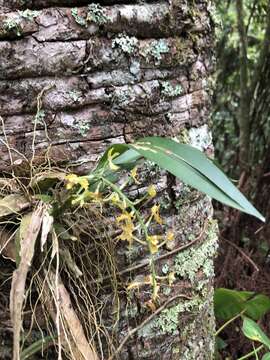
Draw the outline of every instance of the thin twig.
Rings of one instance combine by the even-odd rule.
[[[256,272],[259,272],[260,269],[258,267],[252,259],[239,247],[235,244],[229,240],[225,239],[227,238],[222,237],[222,241],[223,240],[236,249],[254,268]]]
[[[129,339],[131,337],[142,328],[155,317],[163,311],[170,303],[179,298],[183,298],[187,300],[192,300],[192,297],[183,294],[179,294],[174,296],[169,299],[153,313],[147,318],[138,326],[130,331],[125,337],[119,346],[116,350],[114,354],[110,356],[108,360],[112,360],[122,349],[126,343]]]

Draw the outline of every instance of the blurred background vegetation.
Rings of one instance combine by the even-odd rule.
[[[223,287],[240,290],[249,290],[270,295],[270,229],[269,225],[270,207],[269,197],[270,191],[270,62],[270,0],[216,0],[217,45],[217,65],[216,86],[214,97],[212,119],[214,140],[217,159],[227,174],[237,183],[239,187],[266,217],[266,224],[262,225],[248,216],[226,209],[216,204],[216,216],[220,219],[221,243],[220,255],[216,262],[216,287]],[[237,322],[227,328],[223,337],[225,341],[221,359],[233,359],[248,352],[250,345],[240,334]],[[267,314],[260,322],[266,332],[270,334],[270,318]]]

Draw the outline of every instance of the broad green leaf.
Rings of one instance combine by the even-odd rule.
[[[13,214],[13,213],[17,213],[26,208],[30,205],[29,201],[25,198],[25,196],[18,194],[13,194],[3,197],[5,198],[0,199],[0,217],[1,217]]]
[[[256,320],[260,319],[264,314],[270,310],[270,298],[262,294],[257,294],[257,296],[254,292],[240,291],[233,290],[222,288],[215,289],[214,300],[215,314],[217,318],[226,321],[232,318],[244,310],[246,315]]]
[[[246,306],[245,304],[247,311],[244,313],[255,320],[258,320],[270,310],[270,298],[267,296],[262,294],[258,294],[253,297],[247,301]]]
[[[242,330],[245,336],[250,339],[261,343],[270,348],[270,340],[260,327],[256,322],[249,318],[244,316],[243,319],[243,323]]]
[[[124,153],[129,150],[129,145],[125,144],[115,144],[110,146],[109,146],[105,152],[100,159],[95,169],[95,172],[103,169],[107,165],[108,159],[108,155],[110,150],[113,149],[113,153],[117,153],[119,154],[118,156],[122,155]],[[116,158],[113,162],[116,164]]]
[[[256,217],[263,221],[265,220],[264,218],[235,186],[231,182],[222,171],[215,166],[211,160],[206,157],[203,153],[189,145],[184,144],[180,144],[170,139],[158,137],[148,137],[138,141],[128,146],[133,149],[149,160],[153,161],[162,168],[167,170],[187,184],[205,193],[211,197],[219,201]]]
[[[214,302],[215,316],[219,319],[227,321],[244,310],[244,305],[249,298],[255,293],[251,292],[244,292],[233,290],[223,288],[219,288],[215,290],[214,297]]]
[[[269,352],[265,354],[264,355],[262,359],[263,360],[270,360],[270,352]]]
[[[177,177],[185,183],[191,186],[217,200],[225,204],[240,210],[256,217],[265,222],[263,217],[217,166],[200,151],[190,145],[182,144],[170,139],[158,137],[148,137],[143,139],[139,140],[132,144],[118,144],[110,146],[100,160],[95,171],[103,170],[108,165],[108,156],[109,152],[113,147],[113,154],[118,153],[118,157],[113,159],[113,163],[121,167],[130,163],[134,164],[141,156],[155,163],[168,171]]]
[[[138,152],[133,149],[128,149],[128,150],[124,152],[114,160],[114,164],[122,166],[131,163],[135,163],[138,159],[142,157]]]

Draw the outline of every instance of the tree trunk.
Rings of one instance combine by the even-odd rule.
[[[211,83],[210,78],[213,71],[213,32],[210,16],[210,0],[134,1],[100,0],[101,8],[91,5],[87,8],[87,1],[63,0],[0,0],[0,64],[0,114],[2,118],[0,171],[3,173],[22,168],[34,154],[34,163],[42,163],[45,157],[62,166],[70,165],[78,172],[84,173],[89,171],[108,144],[129,141],[145,135],[159,135],[187,139],[194,145],[211,154],[212,145],[207,123],[209,119]],[[176,279],[172,287],[162,286],[159,293],[158,307],[152,312],[144,305],[149,298],[149,289],[140,288],[132,293],[128,310],[126,295],[121,296],[121,316],[117,329],[115,359],[212,359],[214,351],[213,282],[213,260],[217,247],[216,226],[212,218],[212,207],[209,199],[179,183],[172,177],[161,172],[159,178],[149,169],[149,179],[158,184],[159,201],[165,219],[177,235],[170,248],[159,250],[156,262],[158,275],[163,276],[171,272],[175,273]],[[138,251],[121,262],[122,270],[134,264],[142,264],[147,254]],[[136,270],[123,275],[132,280],[148,273],[147,267],[142,266]],[[130,331],[130,337],[117,350]],[[186,245],[186,250],[178,249]]]

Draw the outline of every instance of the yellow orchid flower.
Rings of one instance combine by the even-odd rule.
[[[151,214],[154,218],[157,223],[161,225],[163,224],[163,222],[161,218],[159,213],[160,205],[156,205],[156,203],[151,209]]]
[[[65,177],[65,178],[67,182],[66,187],[67,190],[69,190],[73,188],[77,183],[78,185],[78,181],[79,177],[75,174],[70,174]]]
[[[80,177],[78,181],[78,182],[83,189],[87,190],[89,186],[89,184],[88,179],[84,177]]]
[[[153,254],[158,252],[158,245],[160,236],[156,235],[151,235],[153,236],[148,236],[147,239],[149,243],[149,248],[151,253]]]
[[[169,231],[166,235],[166,240],[169,241],[173,241],[175,236],[173,232],[171,231]]]
[[[170,286],[174,283],[176,279],[175,274],[174,272],[170,272],[168,275],[168,279],[169,285]]]
[[[157,194],[156,189],[154,185],[150,185],[148,188],[147,192],[150,197],[150,198],[154,198]]]
[[[122,232],[118,237],[118,239],[122,240],[127,241],[131,244],[133,240],[134,236],[133,237],[133,233],[135,229],[135,228],[134,224],[131,222],[126,222],[128,223],[124,224],[121,226]]]
[[[87,178],[85,177],[80,177],[75,174],[70,174],[65,177],[66,181],[67,179],[66,189],[68,190],[72,189],[75,185],[79,184],[84,190],[88,189],[89,183]]]
[[[140,183],[137,178],[138,174],[137,173],[137,167],[135,167],[131,170],[130,174],[135,183],[136,184],[140,184]]]
[[[115,171],[119,169],[119,166],[118,166],[113,163],[113,159],[117,157],[120,154],[118,153],[117,152],[113,154],[114,149],[112,147],[108,152],[108,160],[109,166],[111,170]]]

